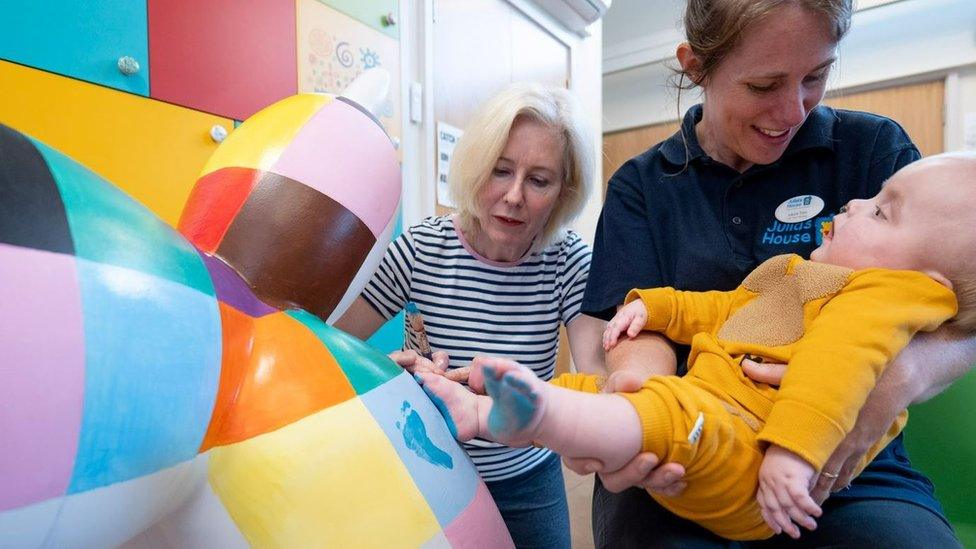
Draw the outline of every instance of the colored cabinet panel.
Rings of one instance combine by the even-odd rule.
[[[175,226],[185,201],[202,168],[216,147],[208,133],[213,124],[220,124],[230,131],[233,121],[6,62],[0,60],[0,87],[3,91],[3,99],[0,103],[0,121],[33,137],[66,154],[115,184],[153,211],[169,224]]]
[[[149,95],[149,66],[145,1],[127,0],[103,0],[84,2],[73,0],[51,0],[42,2],[6,2],[0,20],[0,59],[7,60],[141,95]],[[127,55],[137,62],[140,68],[135,74],[126,77],[118,67],[118,59]]]
[[[394,38],[398,38],[399,23],[390,24],[385,20],[385,16],[392,15],[395,21],[398,16],[398,0],[316,0],[327,5],[361,22]]]
[[[204,2],[185,0],[148,0],[152,90],[151,97],[227,117],[242,120],[274,102],[297,92],[295,2],[280,0],[252,0],[244,7],[236,0],[211,0]]]

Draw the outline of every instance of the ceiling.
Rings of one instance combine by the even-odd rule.
[[[660,36],[666,33],[675,33],[681,29],[681,20],[686,2],[682,0],[614,0],[603,20],[603,47],[612,49],[616,46],[655,35]]]

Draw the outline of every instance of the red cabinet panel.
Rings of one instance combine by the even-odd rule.
[[[295,2],[279,0],[208,0],[204,2],[187,0],[148,0],[150,71],[150,96],[161,100],[240,120],[284,97],[297,93],[296,30]]]

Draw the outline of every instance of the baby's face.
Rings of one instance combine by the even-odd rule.
[[[878,195],[870,199],[852,201],[834,219],[832,229],[824,237],[823,244],[811,254],[813,260],[856,269],[875,267],[918,270],[944,274],[949,263],[960,259],[959,254],[971,257],[976,240],[976,167],[976,161],[942,157],[932,157],[915,163],[897,172],[885,185]]]

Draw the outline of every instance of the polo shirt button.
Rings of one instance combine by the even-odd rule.
[[[734,225],[741,225],[742,221],[742,219],[738,216],[734,216],[731,220]]]

